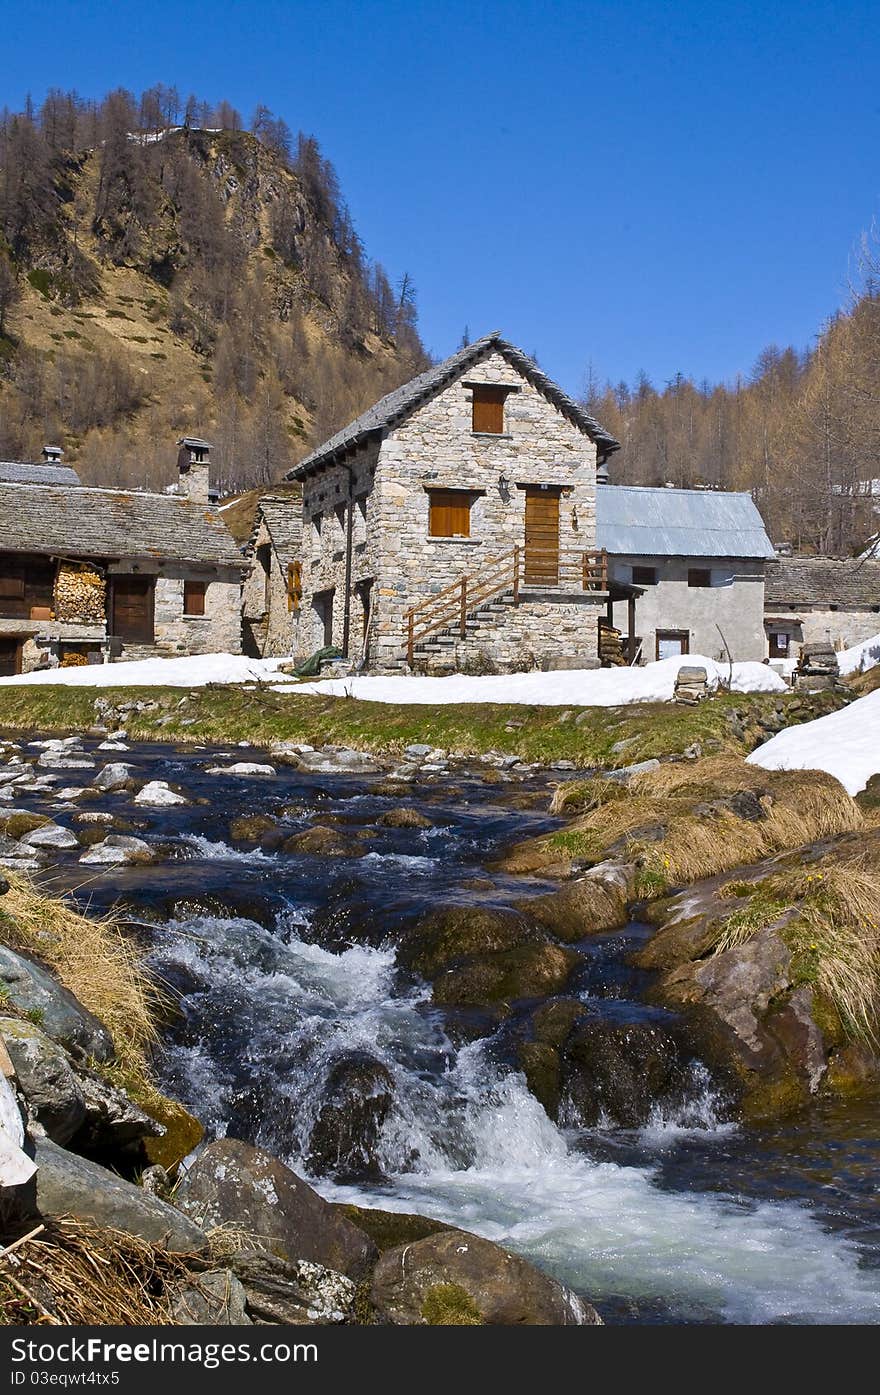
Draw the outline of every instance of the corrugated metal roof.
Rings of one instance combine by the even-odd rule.
[[[20,462],[0,462],[0,482],[80,487],[80,480],[75,470],[69,467],[58,464],[47,464]]]
[[[287,479],[302,478],[314,467],[341,451],[349,448],[374,433],[384,431],[401,421],[418,406],[457,378],[459,374],[493,351],[497,351],[571,420],[607,453],[619,449],[619,443],[588,413],[545,374],[523,351],[502,338],[496,331],[470,344],[439,364],[435,365],[387,395],[305,458],[286,475]]]
[[[748,493],[609,485],[599,485],[597,489],[597,546],[613,554],[645,556],[773,558],[775,554],[759,512]]]
[[[243,556],[214,510],[181,496],[89,488],[68,489],[49,486],[7,483],[0,485],[0,550],[89,557],[142,556],[243,567]]]

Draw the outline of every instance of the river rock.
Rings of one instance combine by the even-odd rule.
[[[311,752],[304,752],[297,757],[299,768],[305,771],[317,773],[360,774],[376,773],[382,769],[381,765],[372,755],[347,748],[325,747],[320,750]]]
[[[236,762],[229,766],[212,766],[207,768],[206,773],[210,775],[223,775],[237,777],[271,777],[277,774],[276,768],[270,764],[253,762]]]
[[[84,1098],[86,1113],[83,1125],[76,1137],[77,1149],[90,1153],[107,1154],[124,1153],[145,1139],[162,1137],[166,1131],[164,1126],[148,1115],[124,1092],[92,1072],[82,1072],[79,1076],[79,1086]]]
[[[240,1141],[227,1138],[208,1144],[197,1156],[178,1187],[177,1204],[192,1218],[208,1229],[230,1224],[261,1240],[269,1251],[290,1262],[307,1259],[359,1279],[366,1273],[377,1253],[371,1241],[318,1195],[310,1186],[275,1158]]]
[[[201,1252],[206,1248],[207,1240],[202,1230],[178,1209],[93,1162],[67,1151],[48,1140],[38,1139],[36,1143],[37,1181],[37,1208],[43,1216],[71,1215],[77,1219],[121,1230],[162,1246],[172,1252]]]
[[[113,1042],[107,1029],[79,1002],[77,998],[44,968],[22,952],[14,951],[0,943],[0,983],[17,1009],[24,1013],[39,1013],[42,1031],[54,1041],[77,1054],[104,1062],[111,1060],[114,1054]]]
[[[78,846],[78,839],[72,831],[57,824],[51,823],[25,834],[21,840],[23,844],[33,847],[63,850]]]
[[[277,831],[278,825],[275,819],[264,814],[252,814],[236,817],[229,825],[229,838],[234,842],[258,843],[266,836],[273,834]]]
[[[380,816],[378,823],[386,827],[395,828],[406,828],[425,829],[433,827],[432,821],[415,809],[407,806],[403,806],[386,812]]]
[[[286,853],[326,857],[349,857],[362,855],[365,849],[350,836],[345,836],[335,828],[316,824],[284,840],[280,849]]]
[[[167,782],[159,780],[153,780],[144,785],[135,797],[133,802],[137,805],[164,807],[187,805],[189,801],[185,796],[175,791]]]
[[[217,1325],[244,1326],[253,1325],[246,1311],[246,1294],[242,1285],[231,1269],[219,1269],[200,1274],[191,1284],[178,1290],[171,1303],[172,1321],[178,1325]]]
[[[597,1325],[601,1322],[593,1307],[526,1261],[485,1239],[457,1230],[448,1230],[388,1251],[381,1256],[373,1274],[370,1297],[381,1321],[398,1325]]]
[[[466,957],[515,949],[526,944],[537,942],[540,938],[533,924],[520,912],[506,908],[466,905],[449,907],[429,913],[403,935],[398,946],[397,959],[400,964],[427,979],[432,979],[445,969]]]
[[[0,834],[9,839],[22,839],[25,835],[42,827],[50,825],[52,821],[47,816],[33,813],[29,810],[19,809],[9,809],[0,816]]]
[[[228,1262],[242,1283],[248,1312],[256,1322],[290,1325],[326,1325],[343,1323],[352,1319],[357,1295],[357,1288],[350,1278],[321,1264],[306,1260],[288,1263],[271,1254],[255,1251],[246,1251],[231,1257]]]
[[[593,1127],[605,1122],[626,1128],[636,1128],[646,1124],[656,1104],[672,1103],[680,1098],[686,1078],[676,1037],[665,1027],[649,1021],[633,1022],[587,1020],[575,1026],[565,1044],[562,1056],[562,1108],[566,1122],[582,1127]]]
[[[92,847],[79,858],[80,863],[88,865],[109,865],[148,864],[156,861],[155,851],[147,842],[137,837],[115,834],[110,834]]]
[[[80,1084],[63,1049],[28,1019],[0,1018],[0,1034],[15,1069],[16,1079],[29,1111],[54,1142],[63,1145],[75,1136],[86,1118],[86,1107]]]
[[[131,777],[133,768],[130,764],[119,762],[110,762],[101,769],[92,782],[93,788],[103,792],[108,792],[124,788]]]
[[[499,953],[473,957],[462,964],[447,970],[434,980],[434,999],[437,1003],[450,1006],[470,1004],[505,1003],[526,998],[541,998],[554,995],[562,991],[579,956],[572,950],[550,943],[526,945]]]
[[[330,1175],[340,1181],[382,1177],[382,1172],[376,1154],[380,1131],[394,1100],[394,1080],[388,1069],[378,1059],[363,1051],[350,1051],[339,1057],[332,1063],[324,1084],[322,1101],[310,1135],[307,1160],[309,1171],[317,1175]]]
[[[518,903],[520,909],[558,938],[568,942],[579,940],[591,934],[621,926],[627,921],[627,906],[635,891],[636,869],[633,865],[608,861],[600,863],[583,875],[564,884],[559,890]]]

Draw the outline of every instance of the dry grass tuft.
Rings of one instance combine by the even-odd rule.
[[[155,1326],[174,1322],[170,1306],[174,1287],[191,1279],[188,1265],[200,1263],[196,1257],[173,1254],[132,1235],[110,1229],[89,1225],[67,1217],[48,1220],[38,1233],[0,1254],[0,1325],[35,1323],[46,1325],[118,1325]]]
[[[585,781],[571,781],[557,786],[552,797],[549,812],[556,815],[568,812],[586,813],[613,802],[627,798],[627,789],[623,781],[598,777]]]
[[[153,980],[146,974],[134,946],[126,940],[112,916],[92,920],[73,909],[68,903],[45,894],[24,875],[8,872],[10,889],[0,900],[0,938],[12,948],[27,951],[42,960],[89,1010],[107,1027],[114,1040],[119,1067],[132,1081],[148,1082],[148,1054],[156,1039],[155,1014],[162,996]]]

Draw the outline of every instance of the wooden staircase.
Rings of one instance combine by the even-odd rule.
[[[535,548],[515,547],[491,559],[476,573],[462,575],[457,581],[406,612],[406,663],[412,668],[418,656],[454,654],[460,644],[475,636],[488,622],[494,629],[503,624],[509,609],[528,599],[528,588],[538,589],[545,600],[548,594],[578,590],[605,592],[608,586],[607,553],[575,549],[536,553]]]

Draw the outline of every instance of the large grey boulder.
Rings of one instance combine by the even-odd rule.
[[[53,822],[33,830],[22,837],[21,842],[29,847],[65,850],[78,846],[78,839],[70,830]]]
[[[204,1147],[179,1184],[175,1203],[205,1230],[231,1225],[259,1239],[266,1249],[287,1261],[310,1260],[358,1279],[366,1273],[375,1258],[376,1248],[367,1236],[319,1196],[309,1185],[272,1156],[235,1139],[220,1139]]]
[[[47,1036],[77,1054],[104,1062],[113,1058],[114,1048],[109,1032],[76,998],[45,969],[29,957],[0,944],[0,986],[4,986],[9,998],[22,1013],[39,1013],[40,1025]]]
[[[29,1114],[44,1128],[50,1139],[62,1145],[75,1136],[86,1118],[86,1105],[80,1085],[64,1050],[33,1023],[25,1019],[2,1017],[0,1021],[0,1034],[15,1070],[17,1083],[26,1102]]]
[[[156,861],[156,852],[145,840],[131,836],[110,833],[106,838],[96,844],[79,858],[80,863],[91,865],[115,865],[148,864]]]
[[[307,1260],[287,1263],[272,1254],[250,1251],[233,1256],[227,1261],[244,1286],[248,1314],[257,1322],[291,1325],[306,1324],[327,1325],[349,1321],[353,1314],[357,1292],[356,1284],[343,1274]]]
[[[92,782],[93,787],[98,790],[106,792],[124,788],[131,777],[133,768],[130,764],[119,762],[110,762],[101,769]]]
[[[93,1162],[67,1151],[46,1139],[37,1139],[36,1143],[37,1181],[36,1195],[37,1209],[44,1216],[71,1215],[77,1219],[116,1229],[135,1235],[174,1252],[202,1252],[207,1246],[206,1236],[194,1222],[175,1207]]]
[[[178,1325],[229,1325],[240,1326],[253,1325],[245,1310],[246,1296],[243,1286],[230,1269],[210,1270],[200,1275],[189,1285],[180,1289],[172,1300],[171,1309],[174,1323]]]
[[[448,1230],[387,1251],[381,1256],[373,1275],[370,1298],[381,1320],[397,1325],[598,1325],[601,1321],[592,1306],[523,1259],[489,1241],[458,1230]]]

